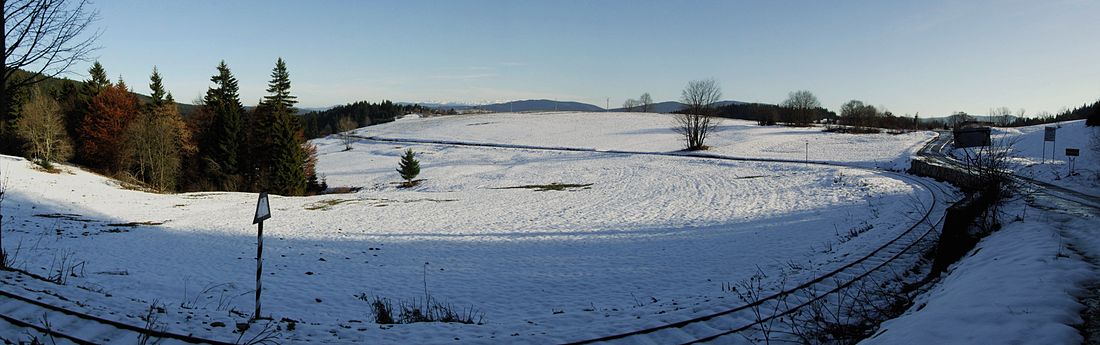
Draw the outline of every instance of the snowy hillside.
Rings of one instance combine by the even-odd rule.
[[[348,152],[336,137],[313,141],[319,148],[318,170],[332,186],[363,188],[356,193],[271,199],[273,217],[265,223],[264,312],[280,323],[287,343],[449,343],[457,339],[482,343],[541,343],[577,340],[684,318],[739,303],[721,284],[746,279],[757,271],[784,272],[793,280],[805,280],[867,251],[904,230],[928,200],[929,192],[896,174],[854,168],[814,166],[797,163],[728,162],[701,158],[412,144],[358,140]],[[83,304],[83,308],[114,318],[126,317],[111,310],[140,310],[156,299],[169,307],[165,320],[170,329],[221,339],[236,339],[231,329],[209,326],[214,321],[230,324],[245,318],[253,306],[255,229],[251,222],[257,195],[245,193],[197,193],[162,195],[123,189],[115,181],[67,166],[60,175],[40,171],[21,158],[3,157],[1,164],[10,192],[4,204],[4,245],[11,251],[19,247],[15,266],[49,277],[60,257],[84,264],[63,286],[50,288]],[[404,120],[359,130],[362,134],[401,138],[447,138],[483,142],[674,151],[679,145],[664,116],[637,114],[558,114],[467,116]],[[805,139],[823,150],[810,152],[813,159],[869,166],[904,161],[927,135],[855,136],[776,127],[760,128],[734,121],[724,122],[714,141],[717,153],[742,156],[799,158],[795,149]],[[406,300],[423,298],[426,288],[435,300],[484,313],[483,325],[431,323],[377,327],[362,296]],[[408,147],[419,153],[422,184],[408,189],[398,188],[397,156]],[[849,229],[870,229],[853,238],[843,238]],[[555,183],[571,185],[560,190],[536,190]],[[297,323],[294,331],[285,330],[287,319]]]
[[[1085,120],[1078,120],[1058,123],[1014,128],[994,128],[993,138],[999,145],[1012,144],[1012,152],[1010,156],[1010,163],[1019,175],[1096,195],[1100,195],[1100,128],[1084,126]],[[1065,154],[1067,148],[1079,148],[1080,156],[1076,158],[1076,175],[1069,175],[1069,159]],[[1056,142],[1046,142],[1044,151],[1044,127],[1056,127]],[[964,156],[960,151],[956,150],[955,156]]]

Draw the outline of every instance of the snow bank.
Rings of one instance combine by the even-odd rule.
[[[942,282],[919,298],[906,314],[883,324],[875,336],[862,344],[1077,344],[1083,339],[1073,325],[1082,323],[1079,314],[1083,307],[1074,296],[1081,294],[1081,284],[1095,276],[1089,266],[1068,248],[1059,233],[1057,226],[1033,209],[1029,219],[1010,223],[981,241],[970,255],[951,268]],[[1021,203],[1017,202],[1011,214],[1021,214]]]
[[[1019,175],[1094,195],[1100,195],[1100,133],[1100,127],[1085,127],[1085,119],[1058,123],[1014,128],[994,128],[994,139],[1013,145],[1010,163]],[[1080,156],[1076,158],[1076,171],[1078,175],[1069,176],[1069,158],[1065,156],[1065,148],[1079,148]],[[1046,142],[1044,154],[1044,128],[1049,126],[1057,127],[1056,142]]]

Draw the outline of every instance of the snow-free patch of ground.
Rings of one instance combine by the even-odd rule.
[[[1012,152],[1010,156],[1010,164],[1018,175],[1072,189],[1092,195],[1100,195],[1100,127],[1086,127],[1084,119],[1050,124],[1013,128],[994,128],[994,142],[1012,144]],[[1070,175],[1070,158],[1065,155],[1067,148],[1079,148],[1080,155],[1076,160],[1074,169],[1077,174]],[[1045,127],[1056,127],[1056,141],[1046,142],[1044,152],[1044,139]],[[959,157],[966,156],[956,149],[955,155]]]
[[[905,315],[884,323],[874,337],[862,342],[868,344],[1078,344],[1083,339],[1075,326],[1081,324],[1080,312],[1084,308],[1077,300],[1084,293],[1082,286],[1095,278],[1095,272],[1071,247],[1062,232],[1094,230],[1095,220],[1070,219],[1054,220],[1060,216],[1048,210],[1024,209],[1023,202],[1015,202],[1005,209],[1009,221],[1002,229],[984,238],[968,256],[950,268],[941,282],[920,297]]]
[[[536,146],[655,152],[670,152],[684,149],[683,137],[674,132],[675,122],[672,114],[641,113],[583,112],[553,112],[549,113],[509,113],[479,114],[423,118],[411,117],[391,123],[368,127],[356,131],[357,135],[390,138],[457,141],[483,143],[507,143]],[[848,164],[866,167],[902,170],[909,168],[909,160],[920,148],[924,142],[935,136],[933,132],[917,132],[902,134],[860,134],[826,133],[819,127],[758,126],[752,121],[725,119],[718,119],[718,124],[705,143],[710,146],[709,153],[738,157],[804,160]]]
[[[272,218],[265,222],[264,315],[295,321],[296,329],[281,331],[285,343],[448,343],[456,341],[488,343],[552,343],[593,337],[685,319],[740,303],[721,285],[747,278],[758,271],[793,270],[789,279],[806,280],[872,250],[919,218],[930,192],[894,173],[791,163],[731,162],[689,157],[398,144],[361,140],[347,152],[337,138],[314,140],[319,148],[318,170],[331,186],[364,187],[356,193],[294,198],[271,196]],[[209,327],[211,319],[231,325],[251,314],[255,272],[255,226],[251,224],[257,194],[216,192],[163,195],[123,189],[113,180],[65,166],[59,175],[40,171],[21,158],[0,157],[9,193],[4,204],[4,244],[9,252],[17,251],[16,266],[48,277],[62,258],[84,264],[58,291],[80,287],[87,292],[68,294],[91,312],[117,318],[112,309],[140,311],[155,299],[169,307],[165,322],[173,329],[221,339],[236,339],[229,327]],[[361,296],[409,300],[424,297],[425,289],[438,301],[483,312],[483,325],[429,323],[378,327]],[[409,147],[418,153],[422,170],[417,187],[398,188],[397,157]],[[558,132],[539,133],[537,120],[523,137],[508,138],[510,127],[487,132],[477,141],[528,144],[523,138],[555,137]],[[856,144],[852,151],[876,147],[887,162],[907,156],[919,137],[904,145],[888,142]],[[617,142],[600,131],[549,143],[570,146]],[[384,127],[415,126],[420,122],[465,121],[463,116],[402,121]],[[635,133],[627,142],[661,142],[664,134]],[[787,134],[746,130],[742,135],[786,138]],[[571,118],[577,131],[602,125]],[[782,144],[785,139],[742,139],[748,142]],[[855,228],[871,229],[848,241],[845,234]],[[536,190],[554,183],[572,185],[562,190]]]

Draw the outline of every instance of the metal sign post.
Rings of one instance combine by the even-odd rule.
[[[1065,154],[1070,162],[1070,175],[1075,175],[1075,159],[1079,156],[1080,150],[1076,148],[1065,148]]]
[[[963,148],[987,146],[991,146],[991,129],[987,127],[978,127],[974,128],[961,128],[953,131],[954,144],[955,148]]]
[[[255,296],[255,311],[252,320],[256,320],[260,318],[261,312],[261,298],[262,286],[261,282],[262,274],[262,265],[263,261],[262,257],[263,247],[263,221],[271,217],[268,195],[265,191],[264,193],[260,193],[255,214],[253,224],[258,224],[257,251],[256,287]]]
[[[1045,130],[1044,135],[1044,145],[1041,163],[1045,163],[1045,156],[1046,142],[1051,141],[1055,143],[1054,148],[1052,148],[1052,162],[1054,159],[1054,155],[1056,151],[1056,132],[1057,128],[1052,126],[1047,126],[1043,129]]]

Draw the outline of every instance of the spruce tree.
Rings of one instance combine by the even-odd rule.
[[[105,70],[99,61],[95,61],[93,65],[89,70],[89,72],[91,79],[85,81],[85,90],[90,97],[94,96],[111,85],[110,81]]]
[[[1090,113],[1087,117],[1086,122],[1086,126],[1100,126],[1100,101],[1095,102],[1097,103],[1092,104]]]
[[[166,92],[163,86],[163,82],[162,78],[159,74],[158,69],[154,66],[149,85],[151,90],[150,96],[152,101],[149,105],[149,109],[158,109],[166,104],[165,96]]]
[[[307,185],[307,177],[303,168],[306,158],[302,145],[298,139],[295,128],[289,116],[277,116],[273,125],[272,134],[273,143],[270,148],[272,152],[271,171],[271,191],[276,194],[283,195],[303,195]]]
[[[208,89],[204,99],[206,109],[214,116],[210,129],[206,128],[204,138],[201,143],[203,153],[217,167],[211,167],[211,173],[219,175],[217,179],[222,179],[228,175],[236,174],[239,170],[238,154],[241,150],[243,136],[241,132],[241,123],[244,110],[239,98],[238,82],[224,61],[217,66],[218,73],[209,79],[216,85]],[[225,188],[225,181],[217,181],[220,186]]]
[[[407,181],[403,182],[405,187],[410,187],[416,184],[412,181],[416,178],[420,171],[419,163],[415,156],[414,152],[411,148],[406,150],[399,163],[399,167],[396,171],[400,173],[401,177]]]
[[[267,91],[269,95],[264,97],[264,102],[274,108],[276,113],[283,111],[289,113],[293,113],[292,108],[297,102],[297,97],[289,94],[289,90],[291,86],[288,72],[283,58],[278,58],[275,68],[273,70]]]
[[[285,62],[279,57],[272,73],[272,79],[267,90],[270,94],[264,97],[261,107],[264,111],[257,109],[255,121],[270,121],[270,133],[257,133],[252,136],[253,140],[269,139],[271,144],[269,162],[267,168],[270,180],[268,184],[272,192],[283,195],[303,195],[306,189],[307,179],[314,172],[305,172],[307,156],[304,147],[304,139],[299,133],[299,126],[294,116],[293,104],[297,103],[296,96],[290,95],[289,91],[290,85],[289,74],[286,69]],[[270,138],[262,138],[264,134]],[[261,165],[261,173],[265,170]]]

